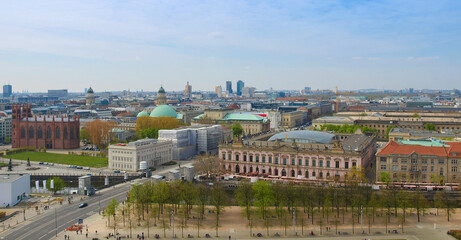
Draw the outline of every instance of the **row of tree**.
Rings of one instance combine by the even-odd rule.
[[[342,186],[326,186],[322,184],[300,184],[277,182],[273,184],[265,181],[260,181],[253,183],[242,181],[234,191],[226,191],[219,181],[210,186],[188,182],[157,183],[149,182],[142,185],[134,185],[130,191],[127,203],[118,209],[107,211],[105,215],[112,218],[115,232],[116,222],[115,215],[122,216],[124,227],[126,216],[134,216],[139,225],[142,220],[149,227],[154,221],[154,225],[160,224],[166,237],[166,229],[175,228],[171,224],[177,217],[182,232],[191,220],[197,226],[197,235],[200,236],[200,228],[204,218],[206,209],[213,213],[215,218],[214,225],[217,237],[220,224],[220,218],[225,206],[237,204],[241,206],[243,216],[247,221],[251,235],[253,226],[259,225],[265,228],[268,235],[271,226],[279,225],[285,229],[285,233],[292,222],[301,227],[302,235],[306,226],[319,226],[322,232],[324,226],[337,226],[343,224],[351,224],[353,233],[362,215],[370,230],[376,219],[387,227],[392,222],[397,223],[402,226],[402,232],[407,217],[414,214],[419,222],[428,208],[444,209],[448,222],[458,203],[449,192],[441,191],[430,196],[420,191],[410,192],[392,188],[386,190],[374,191],[369,186],[364,186],[352,181],[347,182]],[[128,217],[131,230],[131,218]]]

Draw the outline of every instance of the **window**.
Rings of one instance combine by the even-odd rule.
[[[74,139],[74,131],[72,127],[70,127],[70,139]]]
[[[330,161],[326,161],[327,164],[327,168],[330,168]]]
[[[412,165],[411,167],[411,171],[417,171],[418,170],[416,165]]]
[[[279,162],[279,160],[277,156],[275,158],[275,162],[273,163],[278,164]]]
[[[345,162],[345,168],[348,169],[349,167],[349,162]]]
[[[434,172],[434,166],[431,166],[431,172]]]
[[[247,155],[243,155],[243,161],[245,161],[246,163],[247,159]]]
[[[443,168],[440,168],[439,175],[442,176],[443,176]]]
[[[458,164],[458,160],[456,159],[452,159],[451,162],[451,164],[456,165]]]
[[[453,172],[457,172],[458,171],[457,166],[452,166],[451,171]]]
[[[444,164],[444,160],[443,159],[439,159],[438,163],[440,164]]]
[[[39,139],[43,138],[43,131],[41,126],[39,126],[38,129],[38,134],[37,134]]]
[[[49,139],[51,138],[51,127],[49,126],[48,125],[46,137]]]
[[[352,162],[352,167],[356,167],[356,165],[357,165],[355,161]]]
[[[259,162],[259,155],[257,155],[256,158],[256,162]]]
[[[59,125],[56,129],[56,139],[60,139],[61,134]]]
[[[319,167],[323,167],[323,160],[319,160]]]
[[[21,126],[21,138],[25,138],[26,137],[26,133],[25,128],[24,126]]]
[[[380,157],[380,162],[382,163],[386,163],[387,162],[387,158],[385,157]]]
[[[402,160],[401,158],[401,163],[404,164],[408,163],[407,162],[407,159],[403,158]]]
[[[309,159],[305,159],[305,166],[309,166]]]
[[[302,166],[302,159],[298,159],[298,165],[301,166]]]
[[[30,126],[29,129],[29,138],[34,138],[34,130],[33,126]]]
[[[253,155],[250,155],[249,157],[249,161],[252,162],[253,162]]]
[[[422,166],[421,169],[422,172],[427,172],[427,166]]]
[[[226,160],[226,154],[224,152],[222,155],[222,159],[225,160]]]
[[[401,171],[407,171],[407,167],[408,166],[405,165],[401,166]]]
[[[431,164],[434,164],[434,159],[431,159]]]
[[[335,161],[335,168],[339,168],[340,166],[340,162],[339,161]]]
[[[66,139],[67,139],[68,134],[67,131],[67,126],[65,126],[64,129],[63,134],[63,138]]]
[[[398,171],[398,165],[393,165],[392,168],[393,171]]]
[[[227,159],[229,160],[232,160],[232,156],[229,152],[228,157]]]
[[[292,166],[297,165],[295,163],[295,159],[293,157],[291,160],[291,165],[294,165]]]
[[[387,165],[381,165],[381,170],[386,170],[387,169]]]
[[[316,173],[314,172],[312,172],[312,176],[315,177],[316,175]]]
[[[312,166],[315,167],[316,167],[316,160],[314,158],[312,161]]]
[[[268,161],[271,165],[272,161],[272,156],[269,156],[268,159]]]
[[[283,165],[286,165],[287,163],[287,159],[285,158],[283,158]]]
[[[422,164],[427,164],[427,159],[423,159],[421,160]]]
[[[393,158],[393,162],[392,160],[393,163],[398,163],[398,158]]]
[[[417,159],[412,159],[411,162],[411,164],[417,164]]]
[[[239,161],[239,156],[241,155],[236,154],[235,157],[236,161]]]
[[[264,155],[263,157],[262,155],[262,163],[265,163],[265,159],[266,160]]]

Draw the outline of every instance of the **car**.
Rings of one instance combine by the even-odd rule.
[[[88,150],[89,148],[88,147],[84,147],[83,150]]]
[[[45,164],[43,162],[39,162],[40,166],[41,165]]]
[[[90,170],[90,168],[89,167],[85,167],[84,170]]]
[[[48,163],[46,162],[44,162],[44,165],[48,165]]]
[[[83,167],[82,166],[78,166],[75,168],[79,169],[83,169]]]
[[[50,166],[54,166],[54,163],[49,163]]]
[[[114,170],[114,173],[120,173],[120,171],[118,170]]]
[[[85,203],[81,203],[78,207],[79,208],[83,208],[87,206],[88,206],[88,204],[84,202]]]

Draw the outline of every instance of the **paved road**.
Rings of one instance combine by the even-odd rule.
[[[73,204],[63,206],[56,209],[57,210],[51,209],[41,215],[34,218],[31,222],[22,225],[0,234],[0,239],[17,240],[27,239],[42,240],[50,239],[56,235],[56,225],[58,233],[65,230],[65,229],[73,224],[76,224],[79,218],[84,219],[94,214],[98,214],[99,208],[99,199],[101,210],[104,209],[113,198],[120,202],[124,201],[131,186],[131,182],[120,184],[114,187],[98,191],[96,195],[89,197],[85,201],[89,205],[84,208],[78,208],[78,206],[81,202],[77,199]],[[153,173],[163,175],[169,170],[177,168],[177,166],[169,166],[155,172]],[[180,163],[184,166],[190,165],[191,161],[185,161]],[[135,182],[144,182],[148,180],[147,178],[142,178],[144,179],[132,181]]]
[[[99,208],[98,205],[100,198],[101,204],[101,209],[105,208],[110,201],[114,198],[120,202],[126,200],[126,195],[130,188],[131,184],[129,182],[103,191],[85,200],[88,204],[88,206],[84,208],[78,208],[78,206],[81,202],[77,200],[72,204],[55,209],[48,210],[47,212],[26,225],[19,226],[5,234],[8,235],[2,235],[3,239],[15,240],[16,239],[35,239],[40,240],[45,239],[49,239],[55,236],[56,232],[56,225],[58,233],[65,230],[65,229],[73,224],[76,224],[79,218],[85,219],[87,217],[98,213]]]

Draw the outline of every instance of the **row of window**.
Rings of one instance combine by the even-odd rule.
[[[313,158],[310,162],[309,159],[298,159],[297,161],[297,165],[300,166],[308,166],[317,167],[317,159]],[[287,158],[283,157],[281,162],[279,164],[279,157],[277,156],[274,157],[274,161],[272,161],[272,156],[268,156],[267,159],[267,163],[272,164],[272,163],[277,164],[288,165]],[[324,167],[324,160],[318,160],[318,167]],[[292,157],[290,165],[295,166],[296,164],[296,159]],[[335,168],[340,168],[340,161],[334,161]],[[331,167],[331,162],[330,160],[326,160],[326,167],[329,168]],[[263,155],[261,158],[261,163],[266,163],[266,156]],[[344,168],[348,169],[350,167],[348,161],[346,161],[345,164]],[[255,162],[259,164],[259,157],[257,154],[255,157]],[[239,162],[240,155],[236,154],[235,156],[235,160]],[[226,155],[224,152],[222,155],[222,159],[226,161]],[[249,162],[253,162],[253,157],[251,154],[249,157]],[[355,167],[357,165],[356,161],[352,161],[352,167]],[[243,155],[243,161],[246,162],[247,160],[247,155]],[[231,154],[228,154],[228,159],[232,159],[232,158]]]
[[[390,158],[392,159],[392,163],[400,163],[404,164],[408,163],[408,159],[406,158]],[[445,164],[445,160],[443,159],[430,159],[430,164],[432,164],[433,165],[437,160],[438,164]],[[429,160],[428,162],[429,159],[420,159],[420,162],[422,164],[428,164]],[[451,164],[456,165],[458,164],[458,159],[451,159]],[[380,160],[381,163],[387,163],[387,158],[385,157],[381,157]],[[419,160],[419,159],[411,159],[411,164],[418,164]]]
[[[406,180],[408,176],[409,175],[404,173],[402,174],[393,173],[392,178],[395,179]],[[427,181],[423,179],[431,178],[432,175],[422,174],[420,175],[423,180],[423,182],[425,182]],[[419,174],[410,174],[410,179],[417,179],[419,178]],[[457,177],[457,175],[451,175],[452,180],[455,180]],[[444,175],[439,175],[442,176]]]
[[[426,166],[421,166],[420,171],[422,172],[426,172],[428,171],[428,167]],[[392,167],[392,171],[399,171],[399,165],[393,165]],[[400,166],[400,171],[407,171],[408,169],[406,165],[402,165],[404,166]],[[452,166],[451,168],[451,172],[458,172],[458,167],[456,166]],[[410,170],[413,171],[418,171],[418,166],[411,166]],[[381,170],[387,170],[387,165],[381,165]],[[440,175],[443,175],[443,169],[445,168],[440,168]],[[434,172],[434,166],[431,166],[430,171],[430,172]]]
[[[263,173],[261,174],[269,173],[270,175],[281,176],[287,176],[288,173],[287,173],[285,169],[282,169],[279,173],[279,170],[275,168],[273,172],[271,168],[270,167],[266,173],[265,169],[260,170],[258,167],[254,168],[251,165],[248,169],[245,165],[242,170],[238,164],[235,168],[235,172],[238,173],[250,173],[254,172]],[[310,175],[309,171],[304,171],[304,176],[305,178],[309,178],[310,176],[314,177],[318,177],[315,171],[312,171]],[[294,174],[296,174],[296,170],[291,170],[289,176],[294,177],[298,177]],[[320,178],[324,178],[324,174],[321,170],[318,174],[319,179]],[[297,173],[298,176],[302,176],[303,172],[300,170],[298,170]],[[328,172],[325,174],[327,178],[330,177],[330,172]],[[230,165],[229,164],[228,168],[229,171],[233,171]],[[225,167],[224,165],[224,170],[226,170]]]
[[[30,125],[28,132],[28,137],[30,138],[34,138],[36,133],[37,135],[38,140],[39,139],[43,138],[43,130],[41,126],[38,127],[37,132],[34,131],[34,127]],[[61,130],[59,126],[55,128],[55,135],[56,139],[60,139],[61,137]],[[46,136],[48,138],[52,138],[52,130],[50,126],[47,127]],[[24,126],[21,126],[21,138],[26,138],[26,130]],[[66,139],[68,138],[68,131],[67,126],[65,126],[63,132],[63,138]],[[70,139],[74,139],[74,130],[71,126],[69,133],[70,135]],[[78,131],[76,131],[77,137],[78,139]]]

